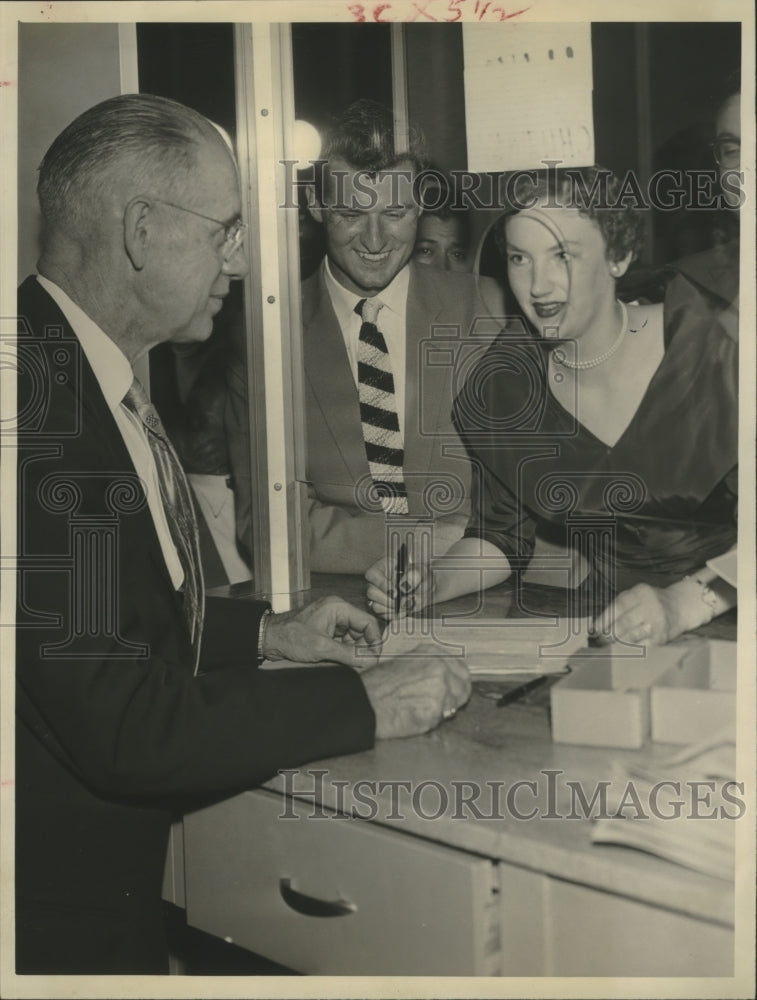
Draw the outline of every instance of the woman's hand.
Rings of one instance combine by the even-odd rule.
[[[435,603],[439,604],[465,594],[477,592],[499,584],[508,578],[511,571],[507,557],[486,540],[475,537],[465,537],[454,543],[443,556],[435,557],[433,562],[411,562],[400,581],[400,601],[395,605],[396,557],[385,557],[376,562],[365,574],[368,584],[366,596],[372,612],[384,618],[404,617]]]
[[[639,584],[620,594],[592,624],[591,632],[602,645],[617,641],[647,646],[661,645],[671,641],[686,631],[699,627],[712,617],[710,610],[702,600],[702,589],[699,584],[687,578],[666,588],[658,588],[645,584]]]
[[[429,563],[415,563],[408,566],[400,581],[400,600],[396,602],[396,557],[384,557],[371,566],[364,576],[368,582],[366,597],[370,609],[374,614],[386,619],[393,617],[405,617],[429,605],[433,600],[433,574]]]

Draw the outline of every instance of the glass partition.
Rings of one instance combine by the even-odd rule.
[[[205,113],[228,133],[238,156],[248,236],[250,275],[229,297],[207,349],[195,357],[167,345],[152,353],[152,389],[161,410],[189,413],[189,420],[202,423],[207,410],[208,436],[189,434],[186,455],[201,476],[214,474],[213,426],[225,436],[225,463],[215,463],[229,480],[236,508],[235,539],[257,593],[271,595],[277,609],[309,585],[309,477],[306,406],[308,375],[304,368],[300,281],[314,276],[326,252],[323,230],[308,210],[306,189],[296,122],[307,122],[321,137],[334,117],[354,100],[367,97],[393,109],[400,122],[418,124],[426,136],[431,162],[447,173],[468,170],[462,25],[310,23],[290,24],[138,24],[139,88],[179,99]],[[596,23],[591,25],[595,149],[597,160],[621,174],[632,170],[641,180],[668,166],[705,168],[708,94],[714,91],[725,66],[739,63],[740,25]],[[710,233],[709,215],[683,208],[646,213],[648,236],[643,265],[630,272],[629,296],[654,291],[655,270],[661,265],[697,247]],[[489,229],[502,207],[497,201],[470,212],[468,265],[502,284],[503,266]],[[496,191],[508,165],[498,174],[483,175],[482,191]],[[506,95],[492,95],[492,116]],[[339,391],[335,381],[334,395],[324,394],[326,409]],[[424,377],[434,368],[426,358]]]

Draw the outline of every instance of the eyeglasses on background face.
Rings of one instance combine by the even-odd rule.
[[[727,138],[718,138],[714,140],[709,144],[716,162],[720,167],[731,169],[738,168],[740,164],[740,139]]]
[[[203,214],[196,211],[162,199],[152,198],[155,202],[214,223],[225,230],[224,241],[222,248],[222,256],[225,263],[229,262],[242,245],[248,225],[239,218],[230,223]]]

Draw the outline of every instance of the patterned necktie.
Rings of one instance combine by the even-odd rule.
[[[149,400],[140,382],[135,378],[123,401],[124,405],[138,417],[143,426],[156,466],[161,497],[172,540],[176,548],[184,574],[183,593],[183,608],[194,653],[194,673],[198,668],[204,609],[204,590],[199,551],[199,536],[188,482],[175,451],[168,438],[159,416]]]
[[[403,470],[404,448],[398,418],[393,375],[384,335],[377,329],[376,318],[383,304],[374,298],[360,300],[354,310],[362,319],[358,348],[358,387],[362,426],[368,464],[383,510],[390,514],[408,514],[408,502]]]

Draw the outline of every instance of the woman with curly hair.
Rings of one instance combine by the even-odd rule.
[[[737,344],[733,326],[709,304],[678,289],[665,304],[624,304],[617,296],[616,285],[640,250],[642,222],[635,210],[624,205],[616,177],[597,167],[522,175],[511,190],[511,205],[495,225],[511,291],[520,311],[474,368],[455,403],[454,420],[474,467],[473,512],[464,538],[431,564],[411,561],[399,606],[404,613],[502,582],[531,561],[536,534],[581,551],[589,566],[584,605],[594,617],[593,629],[600,639],[659,645],[701,625],[735,604],[735,593],[705,563],[731,549],[736,540],[737,396]],[[384,559],[368,570],[368,597],[376,613],[388,616],[395,610],[392,560]]]

